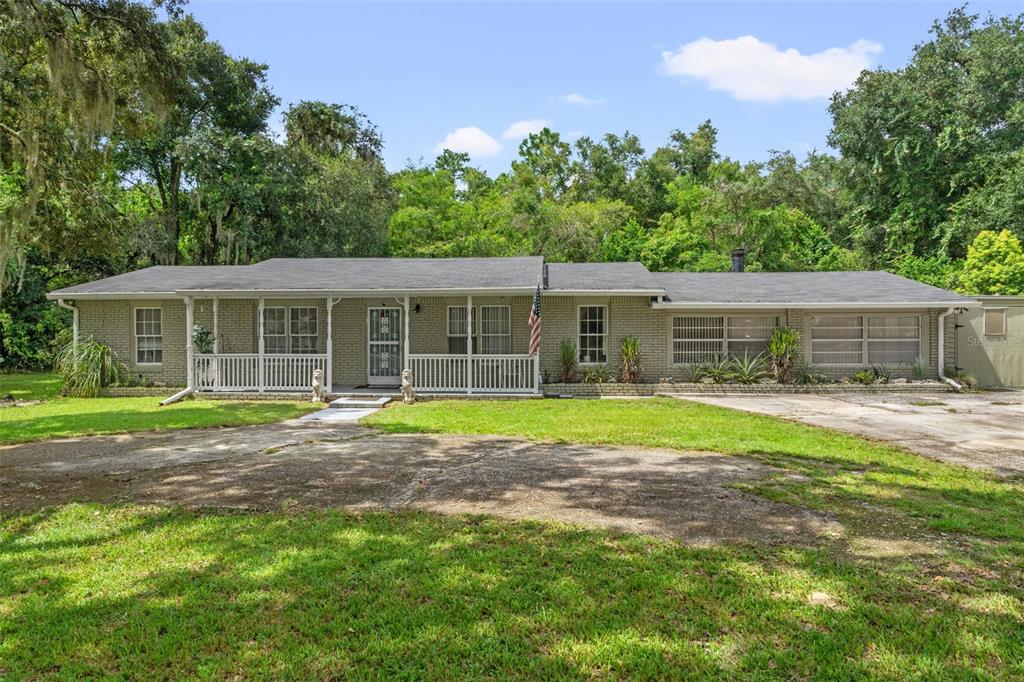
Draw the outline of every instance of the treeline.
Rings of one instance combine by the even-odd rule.
[[[440,256],[540,254],[563,261],[639,260],[655,270],[728,270],[730,248],[747,247],[749,268],[768,270],[886,269],[938,285],[979,293],[1024,293],[1024,99],[1024,21],[1021,17],[979,18],[960,10],[950,13],[902,69],[868,71],[829,104],[834,125],[828,141],[837,154],[774,152],[763,162],[743,164],[721,156],[713,122],[671,133],[666,143],[650,152],[629,132],[568,141],[550,129],[525,138],[510,169],[492,178],[464,155],[446,151],[435,160],[390,174],[381,163],[383,136],[357,108],[346,104],[301,101],[284,109],[284,135],[271,135],[269,123],[280,102],[267,85],[267,65],[228,55],[175,0],[35,0],[0,0],[0,356],[4,367],[45,364],[66,319],[42,298],[47,289],[152,264],[233,264],[280,256]]]

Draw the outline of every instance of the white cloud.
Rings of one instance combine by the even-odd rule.
[[[502,145],[496,140],[480,128],[475,126],[459,128],[447,134],[444,140],[436,144],[435,151],[439,153],[446,149],[456,152],[466,153],[473,157],[482,158],[496,156],[502,149]]]
[[[871,56],[882,51],[881,44],[866,40],[859,40],[847,48],[830,48],[819,53],[805,55],[794,49],[783,50],[750,34],[733,39],[717,40],[702,38],[682,46],[677,51],[662,51],[663,69],[669,75],[695,78],[705,81],[712,89],[726,91],[739,100],[769,102],[788,99],[801,100],[824,98],[851,85],[862,70],[871,67]]]
[[[588,97],[577,93],[571,93],[562,96],[558,99],[563,103],[566,104],[582,106],[591,106],[605,103],[606,100],[602,99]]]
[[[551,125],[548,121],[541,119],[530,119],[516,122],[512,124],[503,132],[502,137],[508,140],[515,140],[522,139],[531,134],[538,133],[544,128]]]

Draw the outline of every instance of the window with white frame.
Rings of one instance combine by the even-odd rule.
[[[679,316],[672,319],[672,358],[674,364],[693,364],[710,361],[719,356],[725,355],[754,357],[766,352],[769,338],[778,325],[778,316]]]
[[[983,335],[1005,336],[1006,332],[1006,309],[996,308],[987,308],[983,310]]]
[[[291,354],[312,354],[317,352],[318,327],[317,312],[317,307],[291,307],[290,312],[290,340]]]
[[[887,364],[910,365],[920,358],[920,317],[903,315],[878,315],[867,317],[867,358],[869,364]]]
[[[466,354],[468,347],[468,334],[467,330],[468,310],[466,306],[449,306],[447,319],[448,349],[448,354]],[[478,326],[476,321],[477,315],[474,313],[474,327]]]
[[[287,353],[287,331],[286,308],[282,307],[266,307],[263,312],[263,318],[264,352],[270,354],[282,354]]]
[[[578,350],[579,362],[585,364],[603,363],[607,361],[606,345],[607,329],[607,306],[601,305],[585,305],[578,308],[579,333],[578,338]]]
[[[485,354],[507,354],[511,352],[510,335],[510,307],[506,305],[486,305],[479,308],[480,321],[479,325],[480,343],[480,353]]]
[[[135,332],[136,364],[143,365],[162,364],[162,312],[160,308],[135,308]]]
[[[673,318],[672,341],[673,364],[694,364],[709,361],[724,353],[725,319],[721,316],[682,316]]]
[[[850,365],[863,364],[864,360],[863,344],[864,334],[864,318],[859,315],[848,315],[844,316],[819,316],[812,318],[811,335],[811,344],[812,364],[820,365]]]
[[[744,356],[755,357],[766,352],[771,335],[778,325],[778,316],[727,316],[726,321],[726,350],[727,354],[738,357]]]
[[[816,365],[912,364],[920,359],[921,323],[918,315],[838,315],[813,317],[811,328],[811,362]]]

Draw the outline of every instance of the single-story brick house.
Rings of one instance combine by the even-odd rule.
[[[918,363],[929,378],[940,377],[952,332],[951,311],[973,299],[884,272],[714,273],[653,273],[637,262],[580,264],[546,263],[542,257],[405,259],[277,258],[244,266],[156,266],[55,291],[49,297],[74,310],[77,337],[93,337],[112,347],[135,374],[171,386],[190,386],[200,391],[307,391],[314,368],[323,369],[329,387],[396,386],[402,369],[411,368],[419,391],[517,393],[540,392],[543,378],[559,376],[559,346],[566,337],[576,343],[579,363],[620,366],[619,341],[628,334],[640,338],[641,364],[648,381],[687,379],[691,365],[724,353],[761,353],[773,328],[789,325],[800,333],[800,363],[826,375],[847,376],[859,368],[884,364],[897,376],[912,377]],[[543,309],[540,353],[529,356],[529,312],[539,285]],[[193,342],[194,323],[213,333],[213,348],[198,349]]]

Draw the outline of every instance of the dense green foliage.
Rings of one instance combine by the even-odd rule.
[[[1024,108],[1018,90],[1024,79],[1024,23],[1021,17],[979,19],[959,9],[939,23],[903,69],[865,71],[851,89],[833,96],[831,144],[839,156],[811,152],[803,161],[783,150],[753,164],[722,158],[712,121],[670,133],[665,143],[649,152],[632,132],[567,140],[548,128],[524,138],[509,169],[493,177],[471,165],[469,156],[445,150],[435,161],[388,173],[380,160],[384,142],[376,127],[355,106],[305,100],[284,110],[284,135],[270,133],[270,119],[279,101],[267,84],[268,66],[227,54],[175,0],[0,0],[0,228],[0,354],[5,366],[43,366],[52,360],[53,335],[67,317],[42,300],[43,289],[152,264],[231,264],[279,256],[438,256],[543,254],[552,261],[640,260],[653,270],[726,271],[732,247],[747,247],[749,270],[886,269],[936,285],[978,293],[1014,291],[1012,263],[993,279],[990,258],[1008,254],[979,245],[965,272],[968,247],[985,230],[1024,237]]]

